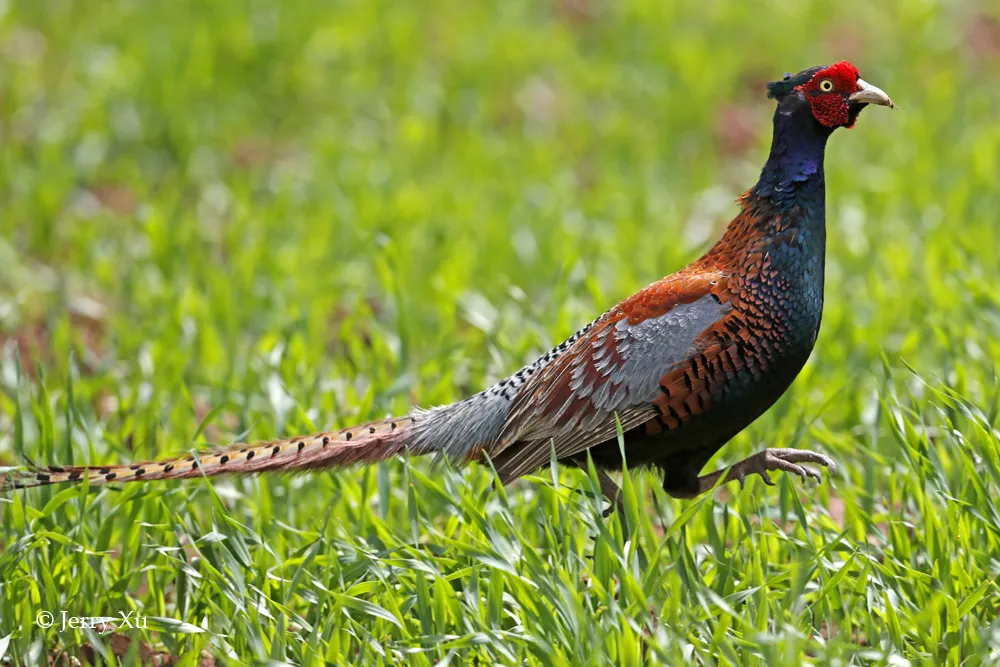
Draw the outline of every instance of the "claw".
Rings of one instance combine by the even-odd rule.
[[[771,479],[766,470],[762,469],[758,473],[766,484],[770,486],[774,486],[775,484]]]

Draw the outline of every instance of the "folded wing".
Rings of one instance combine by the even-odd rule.
[[[625,431],[660,416],[662,408],[653,401],[662,400],[661,380],[690,360],[709,344],[702,336],[731,311],[726,275],[714,271],[681,272],[653,284],[609,311],[559,358],[534,377],[520,391],[496,442],[489,451],[502,481],[507,482],[541,467],[549,458],[553,445],[558,459],[568,458],[615,436],[616,413]]]

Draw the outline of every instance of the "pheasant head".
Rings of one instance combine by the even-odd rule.
[[[807,69],[794,75],[786,74],[784,80],[768,83],[768,96],[779,100],[779,105],[808,103],[812,115],[816,122],[827,128],[853,127],[861,110],[869,104],[873,104],[895,108],[893,101],[884,91],[860,78],[857,68],[847,61],[841,61],[829,66],[819,66]]]

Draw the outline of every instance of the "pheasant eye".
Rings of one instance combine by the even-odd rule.
[[[833,91],[834,87],[832,80],[828,79],[824,79],[819,82],[819,88],[821,92],[828,93]]]

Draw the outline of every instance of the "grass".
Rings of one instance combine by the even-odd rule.
[[[503,3],[255,2],[12,0],[0,3],[0,334],[0,461],[108,462],[158,457],[239,438],[261,439],[353,423],[467,396],[542,352],[619,299],[697,256],[735,212],[734,198],[754,181],[768,149],[771,108],[761,83],[788,71],[847,57],[904,108],[866,110],[854,131],[836,133],[827,155],[829,245],[824,323],[814,355],[787,395],[708,465],[726,465],[763,446],[812,446],[838,459],[842,473],[818,486],[780,475],[773,489],[756,480],[686,503],[665,497],[655,476],[635,470],[625,477],[628,521],[602,520],[591,482],[578,471],[546,471],[499,492],[483,467],[448,471],[417,460],[309,476],[27,491],[0,498],[0,655],[8,664],[68,663],[67,654],[114,662],[456,665],[825,664],[990,664],[1000,652],[1000,455],[998,365],[1000,358],[1000,88],[1000,15],[989,2],[690,3],[511,0]],[[40,611],[73,616],[143,616],[147,627],[109,632],[37,625]]]

